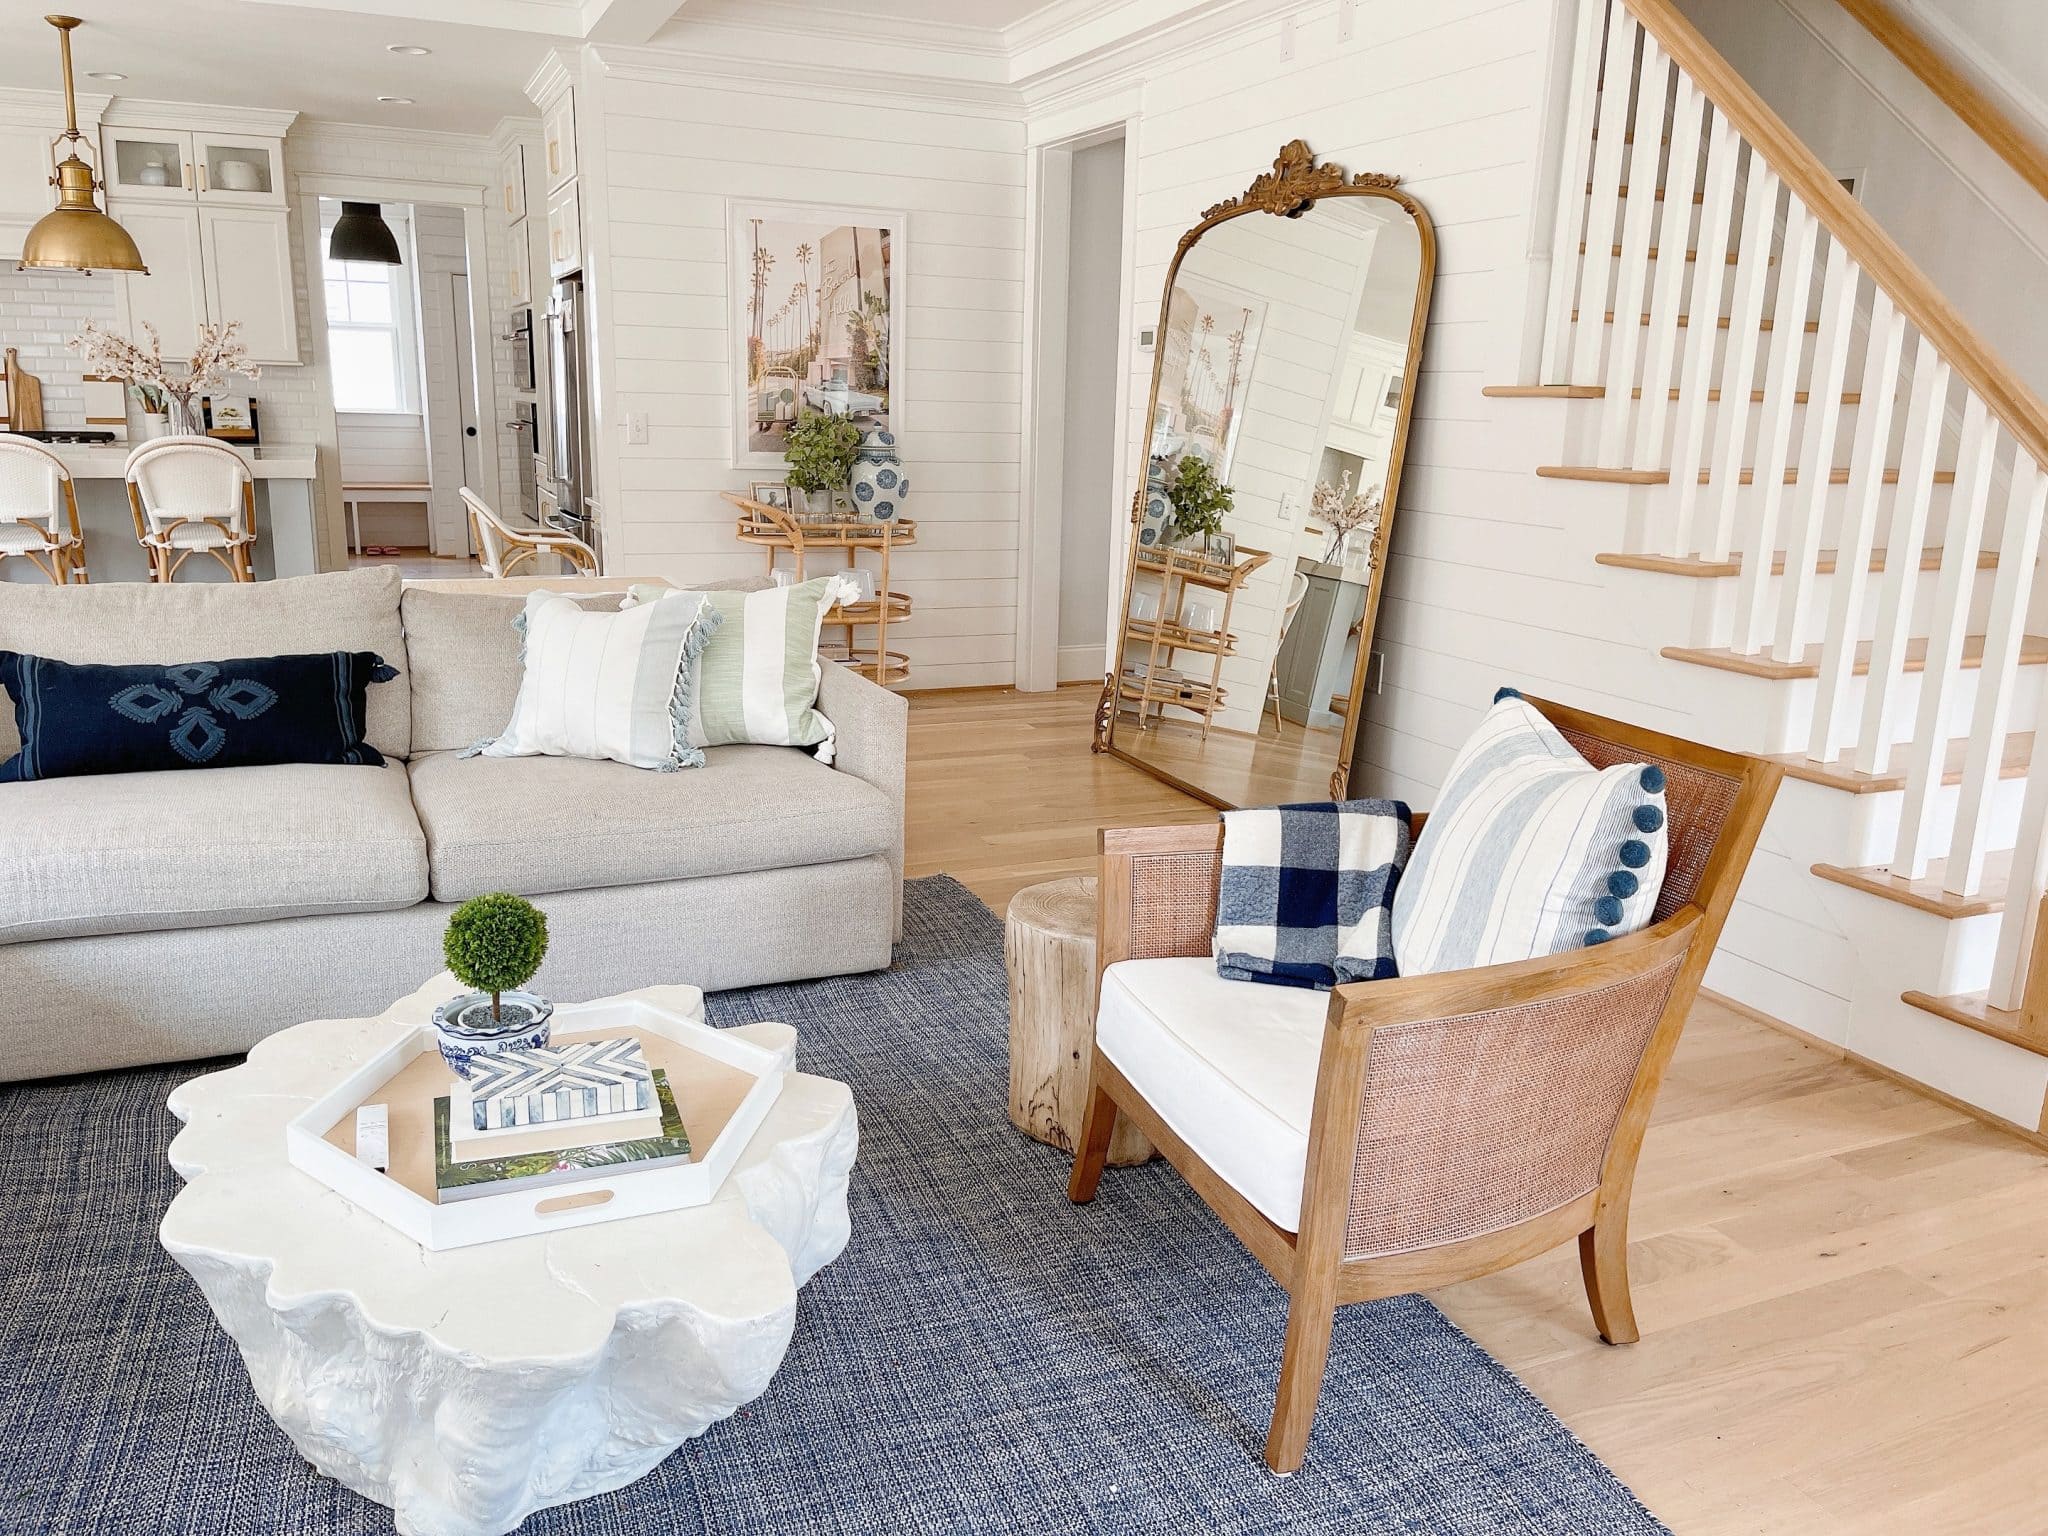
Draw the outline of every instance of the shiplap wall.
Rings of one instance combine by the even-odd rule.
[[[898,364],[900,450],[912,481],[919,543],[897,555],[890,582],[913,599],[914,617],[889,631],[891,647],[909,655],[917,688],[1009,682],[1014,658],[1025,165],[1021,122],[927,105],[894,106],[812,89],[721,88],[715,81],[613,77],[585,83],[577,109],[603,112],[599,133],[602,165],[580,167],[604,214],[599,300],[600,358],[610,359],[600,459],[609,569],[679,579],[758,573],[763,557],[733,539],[733,508],[716,494],[780,473],[730,467],[728,198],[901,210],[908,218],[904,365]],[[636,411],[650,418],[645,445],[619,443],[618,421]]]

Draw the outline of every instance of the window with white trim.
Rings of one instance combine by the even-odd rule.
[[[325,255],[341,206],[337,200],[321,199],[321,242],[330,377],[335,410],[346,413],[406,413],[419,411],[418,340],[414,278],[415,251],[407,210],[386,205],[382,213],[406,259],[402,265],[334,260]]]

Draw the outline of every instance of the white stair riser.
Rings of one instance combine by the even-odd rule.
[[[1741,582],[1738,578],[1701,579],[1672,578],[1689,580],[1696,589],[1690,644],[1713,647],[1729,645],[1733,632]],[[1915,572],[1912,593],[1912,635],[1929,635],[1936,620],[1939,573],[1933,569]],[[1824,640],[1829,608],[1844,583],[1840,572],[1815,573],[1813,611],[1801,639],[1810,646]],[[1968,634],[1984,633],[1988,620],[1995,572],[1988,570],[1975,571],[1969,605]],[[1859,617],[1858,640],[1872,639],[1879,619],[1881,573],[1870,573]],[[1787,580],[1783,574],[1766,577],[1766,600],[1775,614]]]

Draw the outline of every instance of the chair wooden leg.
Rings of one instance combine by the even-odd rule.
[[[1069,1199],[1074,1203],[1087,1203],[1095,1197],[1116,1125],[1118,1111],[1114,1101],[1104,1089],[1091,1082],[1069,1185]]]
[[[1291,1298],[1275,1407],[1266,1443],[1265,1458],[1270,1471],[1283,1476],[1296,1472],[1304,1460],[1332,1336],[1335,1308],[1332,1276],[1322,1284],[1308,1277],[1305,1289]]]
[[[1579,1247],[1583,1279],[1596,1331],[1609,1344],[1634,1343],[1640,1338],[1631,1300],[1627,1268],[1627,1238],[1626,1209],[1606,1213],[1595,1225],[1579,1234]]]

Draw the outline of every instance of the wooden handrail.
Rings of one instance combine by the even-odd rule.
[[[1885,293],[2037,463],[2048,467],[2048,408],[1981,338],[1927,276],[1832,175],[1827,168],[1669,0],[1621,0],[1623,4],[1697,85],[1717,110]]]
[[[2048,199],[2048,150],[2001,106],[1938,51],[1889,0],[1837,0],[1843,9],[1856,19],[1968,127],[2016,171],[2041,196]]]

